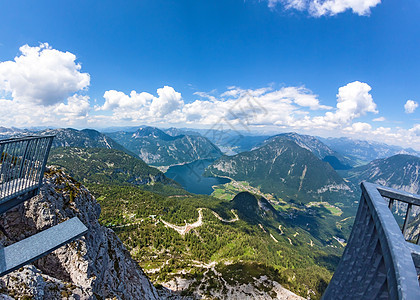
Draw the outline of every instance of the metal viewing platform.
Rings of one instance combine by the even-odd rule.
[[[31,136],[27,137],[0,140],[0,214],[4,213],[10,209],[37,195],[41,186],[47,160],[54,136]],[[88,228],[76,217],[73,218],[6,247],[0,247],[0,276],[5,275],[49,253],[86,233]]]
[[[420,211],[420,196],[369,183],[363,181],[361,185],[362,193],[357,214],[350,237],[339,264],[322,298],[325,299],[420,299],[419,275],[420,271],[420,254],[419,235],[420,217],[412,213]]]
[[[54,136],[44,136],[40,137],[28,137],[0,140],[0,151],[1,155],[0,160],[0,214],[28,199],[37,194],[41,185],[46,163]]]

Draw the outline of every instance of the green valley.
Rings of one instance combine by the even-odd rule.
[[[199,292],[211,296],[212,291],[227,289],[226,282],[236,285],[243,283],[254,283],[253,277],[258,278],[264,276],[305,297],[311,289],[316,293],[315,299],[319,297],[330,278],[335,265],[343,248],[334,240],[329,248],[301,228],[293,226],[276,212],[266,200],[248,193],[241,193],[232,201],[226,201],[203,195],[187,195],[165,196],[149,192],[133,186],[114,186],[94,185],[89,188],[98,198],[102,208],[101,222],[114,230],[129,249],[132,255],[140,264],[155,283],[166,284],[174,280],[185,280],[189,282],[183,293],[188,294]],[[184,236],[166,225],[163,221],[180,226],[197,222],[199,215],[198,209],[202,209],[202,224],[191,229]],[[242,278],[237,276],[242,269]]]

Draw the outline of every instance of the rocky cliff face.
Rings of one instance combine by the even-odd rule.
[[[366,165],[349,170],[345,175],[345,178],[357,185],[363,180],[381,185],[416,194],[420,193],[420,157],[402,154],[395,155],[388,158],[375,160]]]
[[[63,247],[27,266],[0,278],[0,298],[39,299],[102,299],[106,298],[125,299],[161,299],[166,297],[158,294],[156,290],[142,270],[132,258],[119,239],[112,230],[102,227],[98,222],[100,211],[100,206],[86,188],[63,173],[54,169],[49,169],[44,180],[44,184],[39,195],[4,214],[0,220],[0,244],[6,246],[76,216],[88,227],[88,233],[83,237]]]

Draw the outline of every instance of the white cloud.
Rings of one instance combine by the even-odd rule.
[[[318,98],[317,100],[317,95],[315,95],[309,90],[305,88],[301,87],[298,88],[294,87],[287,87],[283,89],[284,96],[282,97],[286,97],[291,99],[298,105],[304,107],[308,107],[312,110],[325,109],[332,109],[332,107],[323,105],[320,105]]]
[[[413,126],[414,127],[409,130],[409,131],[416,136],[420,136],[420,124],[417,124]]]
[[[209,93],[203,92],[194,92],[194,95],[197,95],[203,98],[207,98],[208,99],[211,101],[217,101],[217,98]]]
[[[363,16],[369,15],[371,9],[381,3],[381,0],[268,0],[268,7],[273,8],[277,6],[275,5],[282,4],[285,9],[294,9],[300,11],[307,11],[311,15],[316,17],[325,16],[332,16],[350,10],[354,13]]]
[[[355,122],[357,123],[353,123],[351,126],[344,128],[344,131],[356,133],[365,133],[371,130],[372,128],[372,126],[370,124],[361,122]]]
[[[125,93],[119,91],[113,90],[109,90],[104,93],[105,102],[103,106],[96,109],[99,110],[113,110],[118,113],[133,113],[140,112],[145,107],[150,105],[154,97],[150,94],[145,92],[139,93],[135,91],[131,91],[130,95],[126,95]]]
[[[20,48],[21,54],[12,61],[0,62],[0,90],[10,94],[14,100],[41,104],[44,105],[52,105],[60,102],[75,93],[88,87],[90,82],[90,78],[89,74],[80,72],[81,66],[75,62],[76,56],[69,52],[63,52],[53,49],[45,42],[38,47],[32,47],[25,45]]]
[[[414,113],[414,112],[418,106],[418,103],[415,101],[411,100],[407,100],[407,101],[404,106],[405,111],[407,114]]]
[[[365,16],[370,14],[370,9],[381,3],[381,0],[333,0],[317,1],[315,0],[310,3],[309,9],[312,14],[316,16],[331,15],[335,15],[343,12],[347,10],[351,9],[353,13],[357,14],[361,16]]]
[[[69,52],[63,52],[56,50],[45,43],[37,47],[32,47],[25,45],[20,48],[21,55],[16,57],[11,61],[0,62],[0,95],[4,95],[5,99],[0,99],[0,106],[8,114],[0,114],[0,124],[15,126],[48,125],[64,122],[68,124],[73,124],[74,120],[80,120],[86,117],[90,108],[89,97],[78,94],[86,90],[90,82],[90,75],[86,73],[80,73],[81,65],[75,62],[76,56]]]
[[[152,114],[158,117],[163,117],[181,108],[184,104],[180,93],[175,91],[172,87],[166,86],[157,90],[159,97],[155,97],[151,103],[150,110]]]
[[[365,115],[370,112],[378,113],[376,104],[370,94],[371,87],[368,84],[356,81],[339,88],[337,96],[337,105],[335,111],[328,111],[322,116],[306,117],[297,121],[293,124],[294,126],[308,129],[313,128],[330,130],[342,128],[351,124],[353,120]]]
[[[345,124],[349,122],[354,119],[364,115],[369,112],[378,113],[376,109],[376,105],[373,101],[372,97],[369,93],[371,88],[368,84],[356,81],[345,85],[347,86],[340,87],[337,96],[337,108],[336,112],[327,112],[325,115],[325,120],[329,122],[334,122],[338,123]]]
[[[104,94],[105,101],[104,105],[100,107],[96,107],[96,110],[109,111],[113,112],[112,118],[115,120],[137,121],[146,120],[153,122],[165,117],[169,114],[174,114],[175,111],[181,109],[184,104],[180,93],[175,91],[172,87],[165,86],[162,88],[157,89],[158,98],[147,92],[136,93],[136,91],[132,91],[129,96],[120,91],[112,90],[106,91]]]
[[[55,107],[54,112],[65,117],[61,120],[68,121],[69,123],[73,123],[73,121],[87,117],[90,109],[89,96],[74,95],[68,98],[67,104],[61,103]]]
[[[376,122],[382,122],[386,120],[386,118],[384,117],[377,117],[379,118],[375,118],[371,121]]]
[[[181,94],[168,86],[157,90],[158,98],[146,92],[138,94],[134,91],[129,95],[113,90],[104,93],[105,102],[102,107],[97,107],[97,110],[111,110],[113,120],[147,121],[152,124],[158,122],[211,125],[221,121],[233,125],[238,123],[242,126],[255,125],[289,125],[294,119],[308,114],[307,109],[314,110],[331,109],[331,107],[320,104],[316,95],[304,87],[284,87],[275,91],[270,87],[251,90],[247,90],[236,87],[232,87],[227,91],[217,96],[202,92],[194,93],[204,99],[198,99],[190,103],[184,103]]]

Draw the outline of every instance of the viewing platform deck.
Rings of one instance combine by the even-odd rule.
[[[54,136],[34,136],[11,139],[0,140],[0,215],[38,194],[41,187],[48,156]],[[0,276],[5,275],[33,261],[78,238],[87,232],[87,227],[76,217],[73,218],[6,247],[0,247]]]
[[[420,299],[419,277],[420,273],[420,247],[419,243],[420,219],[420,196],[369,183],[364,182],[361,184],[362,194],[357,214],[350,237],[339,264],[327,289],[322,299]]]

